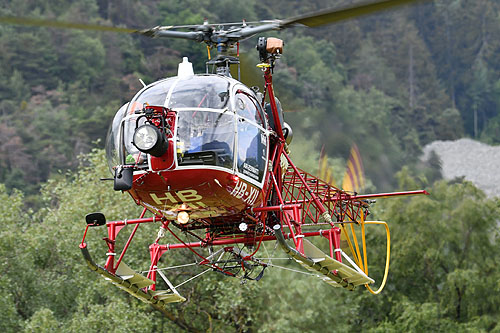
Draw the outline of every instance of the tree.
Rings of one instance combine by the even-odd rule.
[[[498,265],[498,258],[494,255],[499,247],[497,222],[498,210],[498,199],[489,200],[470,183],[462,182],[449,184],[444,181],[439,181],[429,191],[432,196],[415,198],[410,201],[396,200],[387,201],[383,206],[384,214],[391,216],[392,235],[395,239],[392,248],[393,255],[391,273],[391,279],[394,283],[390,288],[392,308],[382,328],[418,330],[424,329],[441,330],[457,329],[462,330],[470,328],[490,330],[497,324],[493,319],[497,314],[498,300],[491,291],[498,288],[496,282],[500,276]],[[401,181],[408,183],[417,183],[400,173]]]

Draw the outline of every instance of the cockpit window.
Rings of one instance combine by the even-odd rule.
[[[146,167],[148,159],[148,154],[142,152],[138,150],[132,142],[134,133],[137,127],[141,126],[145,124],[145,118],[140,118],[138,122],[139,115],[130,115],[123,120],[124,151],[123,154],[124,154],[125,164],[130,165],[134,165],[137,167]]]
[[[223,78],[215,76],[211,77],[207,76],[193,76],[193,77],[181,80],[175,85],[167,107],[173,109],[187,107],[221,109],[225,108],[229,100],[229,90],[230,82]]]
[[[110,167],[111,172],[115,166],[120,164],[120,139],[119,137],[121,122],[124,116],[129,105],[129,103],[126,103],[120,108],[114,117],[113,121],[108,131],[106,142],[106,153],[109,169]]]
[[[148,155],[139,151],[132,143],[132,137],[137,125],[137,120],[139,116],[134,114],[129,115],[127,110],[131,110],[131,103],[127,103],[121,107],[114,118],[107,137],[106,148],[107,159],[110,170],[113,170],[114,167],[121,164],[134,165],[139,168],[147,166]],[[145,123],[143,117],[139,122],[139,126]]]
[[[263,181],[268,151],[268,135],[266,131],[266,120],[261,107],[251,90],[243,86],[237,81],[217,75],[201,75],[185,78],[171,78],[160,81],[145,88],[135,96],[133,100],[122,107],[116,115],[110,130],[107,144],[108,162],[111,167],[124,164],[133,165],[138,169],[148,169],[148,155],[139,151],[132,143],[133,135],[137,127],[144,123],[145,117],[134,111],[143,110],[144,106],[157,106],[166,107],[176,119],[172,128],[174,136],[170,140],[175,140],[176,165],[180,167],[204,165],[222,167],[257,182]]]
[[[234,139],[235,135],[234,114],[227,111],[179,111],[178,117],[177,140],[177,153],[178,165],[214,165],[229,168],[233,168],[234,154]]]
[[[133,114],[136,110],[140,110],[146,105],[160,106],[164,106],[170,89],[175,82],[175,79],[166,79],[155,84],[142,91],[135,99],[131,102],[127,112],[129,115]]]
[[[238,123],[238,156],[237,163],[238,171],[247,176],[257,181],[261,181],[263,177],[265,168],[265,164],[267,153],[267,137],[261,129],[243,118],[239,118]]]
[[[254,122],[263,127],[264,127],[264,117],[263,112],[260,106],[254,97],[248,93],[242,90],[238,90],[235,96],[236,111],[239,116],[244,117]]]

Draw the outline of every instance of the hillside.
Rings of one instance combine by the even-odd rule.
[[[395,186],[393,174],[405,164],[413,164],[424,145],[435,140],[453,140],[469,135],[490,143],[499,143],[500,61],[497,56],[500,45],[499,4],[492,0],[471,1],[441,0],[416,6],[412,6],[317,29],[298,28],[269,34],[285,39],[285,53],[278,65],[275,76],[276,92],[288,112],[287,118],[297,134],[310,138],[309,147],[318,152],[324,144],[328,156],[347,159],[351,143],[357,144],[365,161],[367,175],[380,190],[391,189]],[[108,125],[113,115],[141,86],[139,78],[148,83],[160,78],[174,75],[182,56],[189,56],[197,71],[204,72],[206,53],[204,46],[180,40],[149,39],[125,34],[0,25],[0,73],[5,79],[0,84],[0,181],[10,188],[19,188],[30,194],[35,194],[41,183],[57,173],[76,166],[76,155],[89,151],[94,145],[103,146]],[[247,1],[243,3],[210,0],[196,1],[152,1],[145,3],[130,1],[108,1],[36,2],[19,0],[5,3],[0,10],[0,15],[13,15],[141,28],[159,25],[202,23],[204,17],[213,22],[281,18],[356,1],[309,1]],[[250,67],[258,62],[254,47],[256,38],[243,42],[241,49],[251,57]],[[242,81],[254,81],[244,68]]]

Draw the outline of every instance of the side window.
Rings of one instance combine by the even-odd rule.
[[[123,155],[124,153],[125,164],[130,164],[138,166],[147,166],[148,154],[140,152],[132,143],[134,133],[136,128],[137,120],[137,116],[129,116],[124,119],[123,124],[123,141],[124,147]],[[139,127],[145,123],[145,119],[141,118],[138,125]],[[132,105],[129,109],[131,110]]]
[[[246,118],[254,122],[263,127],[265,127],[264,116],[263,112],[260,106],[257,101],[253,96],[248,93],[241,90],[238,90],[235,96],[236,110],[237,114],[242,117]]]
[[[237,166],[239,172],[257,181],[261,181],[264,175],[267,150],[267,138],[264,132],[260,129],[243,118],[239,118],[238,123],[238,155]]]
[[[121,135],[121,123],[126,113],[127,108],[129,107],[129,103],[126,103],[118,110],[113,119],[112,125],[110,126],[106,140],[106,154],[109,168],[113,174],[113,167],[124,163],[122,163],[120,151],[122,146],[120,135]]]

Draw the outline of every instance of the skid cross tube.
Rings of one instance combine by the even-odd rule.
[[[178,243],[176,244],[166,244],[158,245],[158,250],[167,250],[189,248],[195,248],[204,247],[207,245],[213,246],[217,246],[237,244],[248,244],[254,242],[256,238],[250,237],[235,237],[237,238],[224,239],[211,241],[207,243],[205,242]],[[318,230],[320,231],[305,232],[301,234],[304,238],[310,237],[314,237],[322,235],[328,236],[328,230]],[[272,241],[278,239],[273,235],[267,235],[262,237],[262,241]],[[293,239],[292,233],[286,233],[282,235],[286,239]]]

